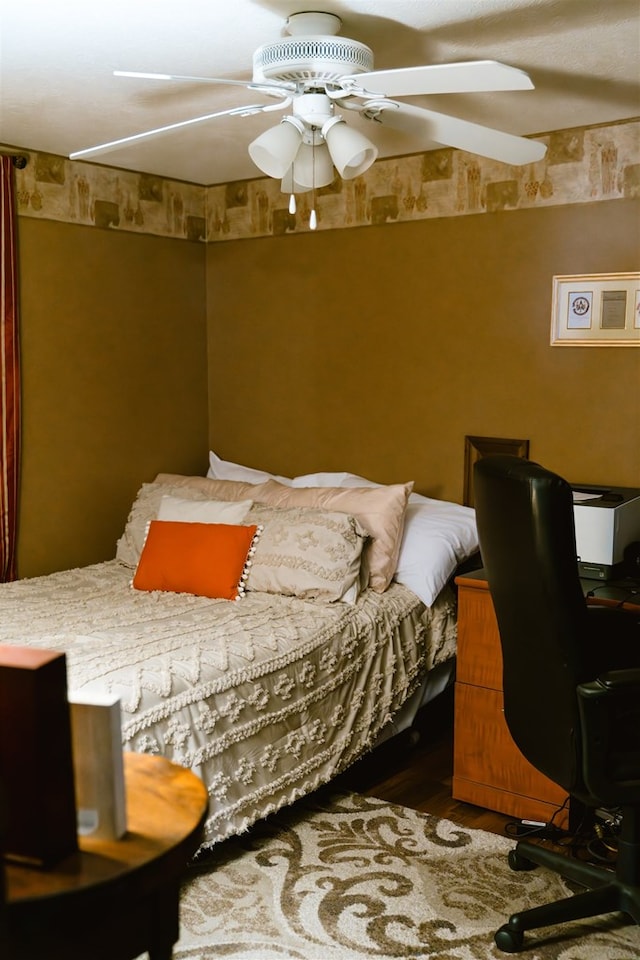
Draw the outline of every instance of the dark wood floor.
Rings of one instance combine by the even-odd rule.
[[[451,797],[453,762],[453,691],[449,690],[421,711],[411,733],[406,732],[379,747],[340,777],[340,785],[348,789],[450,820],[462,826],[472,827],[504,835],[506,825],[512,818],[455,800]]]

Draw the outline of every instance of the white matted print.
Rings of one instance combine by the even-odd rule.
[[[590,329],[592,322],[592,306],[593,296],[592,291],[580,291],[576,292],[569,292],[568,301],[567,324],[568,329]]]
[[[640,346],[640,273],[607,274],[558,276],[553,277],[553,294],[551,336],[551,345],[562,346]]]

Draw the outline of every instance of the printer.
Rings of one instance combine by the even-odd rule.
[[[585,578],[606,580],[622,574],[625,549],[632,543],[640,540],[640,488],[612,487],[572,484],[576,540],[579,574]]]

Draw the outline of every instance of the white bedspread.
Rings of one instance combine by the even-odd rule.
[[[395,583],[382,595],[367,589],[355,605],[321,603],[259,593],[248,594],[239,602],[206,599],[183,594],[147,593],[130,588],[131,571],[116,561],[0,585],[0,642],[64,651],[67,656],[68,686],[75,696],[90,691],[113,693],[121,698],[124,748],[160,754],[191,768],[205,780],[211,801],[206,830],[207,845],[248,828],[250,824],[328,782],[370,747],[386,723],[417,686],[427,670],[455,654],[455,613],[452,593],[444,593],[429,610],[406,588]]]

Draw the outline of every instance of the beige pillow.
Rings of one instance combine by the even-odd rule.
[[[352,487],[294,488],[269,480],[262,484],[250,485],[250,495],[254,502],[283,507],[304,506],[346,513],[356,518],[371,538],[365,547],[364,554],[369,569],[369,587],[378,592],[383,592],[392,580],[397,564],[403,531],[408,498],[413,486],[413,482],[379,487]]]
[[[283,508],[254,504],[248,512],[245,523],[262,525],[262,533],[256,543],[246,582],[246,590],[280,594],[307,599],[318,599],[330,602],[341,600],[354,603],[358,595],[362,550],[367,536],[358,521],[347,513],[327,511],[304,507]]]
[[[229,496],[217,498],[206,487],[207,483],[227,483],[223,481],[208,481],[204,478],[189,478],[172,475],[162,475],[168,479],[164,482],[143,483],[132,506],[122,537],[117,541],[116,558],[125,565],[132,568],[137,566],[144,543],[149,522],[157,518],[163,496],[168,495],[179,496],[182,500],[197,501],[211,501],[217,499],[223,502],[209,508],[209,522],[213,522],[213,513],[217,513],[219,523],[238,524],[243,522],[251,505],[251,499],[236,498]],[[163,519],[185,519],[175,516],[169,517],[166,513]],[[202,481],[203,483],[183,483],[184,480]],[[239,486],[251,489],[252,485],[243,483]]]
[[[216,500],[235,501],[245,499],[254,499],[253,491],[264,484],[257,485],[249,482],[239,481],[210,479],[205,477],[179,475],[164,473],[159,473],[155,479],[156,483],[168,485],[177,490],[182,491],[181,495],[190,496],[183,491],[188,490],[197,491],[206,499]]]
[[[157,474],[156,485],[169,485],[175,489],[162,491],[190,497],[185,491],[189,490],[202,494],[202,499],[233,500],[251,499],[255,502],[284,507],[305,506],[346,513],[358,519],[370,538],[364,550],[364,556],[369,572],[369,586],[377,592],[383,592],[391,581],[397,566],[409,494],[413,486],[413,482],[375,487],[320,487],[293,488],[271,480],[258,484],[239,481],[217,480],[168,474]],[[146,517],[141,530],[136,531],[137,556],[130,566],[136,566],[148,520],[154,517]],[[126,553],[127,543],[121,548],[118,542],[120,553]]]

